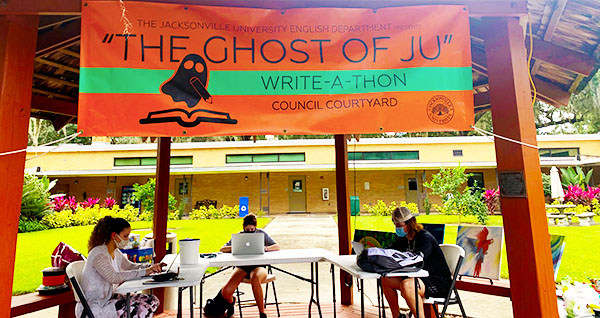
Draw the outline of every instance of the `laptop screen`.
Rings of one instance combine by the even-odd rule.
[[[243,255],[264,254],[264,233],[239,233],[237,234],[233,234],[231,243],[233,255]]]

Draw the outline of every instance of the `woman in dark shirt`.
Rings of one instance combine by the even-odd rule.
[[[415,285],[414,279],[418,279],[419,287],[419,312],[420,318],[424,317],[424,311],[423,302],[424,298],[435,297],[443,298],[447,296],[451,283],[451,274],[446,262],[443,254],[435,238],[418,223],[413,215],[407,207],[399,207],[392,213],[392,220],[396,228],[396,233],[399,237],[388,247],[403,252],[407,251],[423,253],[424,264],[423,269],[429,272],[429,276],[424,278],[382,277],[382,283],[383,291],[392,311],[392,316],[401,318],[405,316],[400,314],[397,291],[399,290],[402,296],[406,301],[412,313],[416,313]]]

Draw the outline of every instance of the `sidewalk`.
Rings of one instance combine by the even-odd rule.
[[[284,249],[305,248],[323,248],[335,253],[338,253],[338,238],[337,225],[332,215],[296,214],[277,216],[265,227],[265,231]],[[461,298],[468,316],[485,318],[493,316],[495,318],[513,318],[511,301],[507,298],[460,291]],[[310,296],[310,284],[275,270],[277,296],[280,303],[308,303]],[[328,263],[319,263],[319,291],[321,303],[329,304],[333,301],[330,267]],[[209,278],[205,283],[202,303],[205,304],[207,298],[212,298],[225,283],[232,271],[226,271]],[[365,300],[366,306],[376,305],[377,301],[376,282],[368,279],[365,283]],[[310,264],[289,264],[276,266],[287,271],[310,278]],[[54,308],[23,316],[28,318],[57,317],[58,308]],[[239,290],[245,293],[243,299],[253,298],[249,285],[242,284]],[[336,267],[335,274],[337,294],[336,298],[339,304],[339,271]],[[189,295],[186,289],[183,296],[183,308],[189,308]],[[171,298],[171,302],[165,305],[167,309],[176,309],[176,298],[175,294]],[[359,292],[354,281],[354,304],[360,304]],[[459,306],[450,306],[448,312],[452,314],[460,314]],[[244,312],[253,312],[257,308],[245,308]],[[406,305],[400,296],[401,307],[407,309]],[[273,300],[271,287],[269,289],[269,301]],[[388,318],[390,314],[389,308],[387,314]],[[199,296],[196,292],[196,300]]]

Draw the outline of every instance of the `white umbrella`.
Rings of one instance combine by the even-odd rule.
[[[564,194],[560,178],[559,173],[557,168],[553,166],[550,171],[551,191],[551,197],[554,199],[558,199],[562,201],[564,197]]]

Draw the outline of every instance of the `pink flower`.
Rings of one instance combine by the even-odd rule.
[[[68,200],[63,196],[59,196],[61,197],[54,197],[51,203],[51,207],[55,212],[59,212],[65,209],[68,205]]]
[[[98,198],[88,198],[87,201],[82,202],[81,201],[80,206],[84,208],[88,208],[92,207],[97,204],[99,203],[100,199]]]
[[[69,208],[74,212],[77,208],[77,202],[74,196],[72,196],[67,199],[67,200]]]
[[[499,204],[499,188],[495,188],[497,189],[488,189],[484,192],[483,197],[489,212],[491,214],[496,210]]]
[[[112,209],[112,207],[116,204],[116,200],[110,197],[106,197],[104,201],[104,207],[109,208],[107,209]]]

